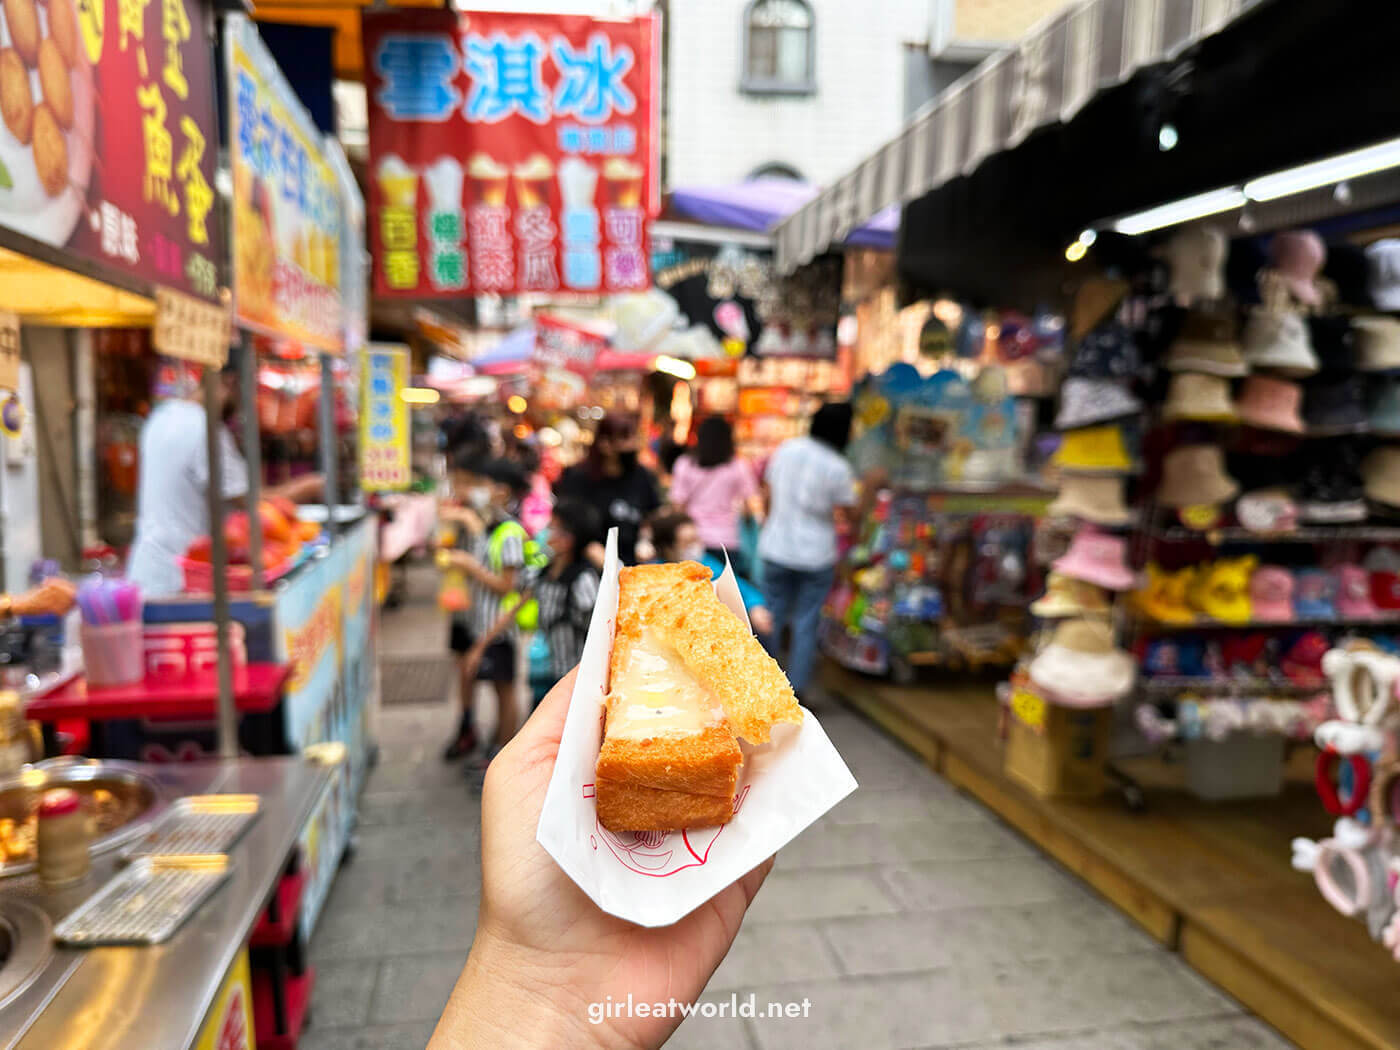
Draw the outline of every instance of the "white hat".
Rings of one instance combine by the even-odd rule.
[[[1374,242],[1366,247],[1365,252],[1368,263],[1368,289],[1376,309],[1384,311],[1400,310],[1400,239],[1386,238]]]
[[[1400,320],[1383,316],[1367,316],[1354,319],[1352,327],[1355,334],[1357,350],[1357,367],[1363,371],[1385,371],[1400,368]]]
[[[1252,367],[1270,369],[1295,377],[1311,375],[1318,371],[1319,363],[1311,344],[1308,329],[1300,314],[1292,311],[1272,311],[1260,309],[1252,312],[1247,320],[1243,335],[1243,354]]]
[[[1201,301],[1218,300],[1224,293],[1224,268],[1228,243],[1225,233],[1217,227],[1197,226],[1181,230],[1167,242],[1165,253],[1170,269],[1170,293],[1180,304],[1189,305]]]
[[[1107,379],[1071,377],[1064,382],[1060,391],[1060,407],[1055,420],[1056,429],[1074,429],[1137,414],[1142,411],[1142,404],[1122,383]]]
[[[1136,665],[1131,655],[1115,646],[1111,622],[1103,619],[1071,619],[1060,623],[1046,646],[1031,661],[1029,672],[1032,682],[1052,695],[1053,699],[1067,706],[1082,707],[1106,706],[1128,694],[1136,679]]]

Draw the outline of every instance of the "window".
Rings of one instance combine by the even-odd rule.
[[[804,0],[753,0],[746,9],[743,90],[758,93],[783,93],[802,94],[814,92],[814,21],[811,9]]]

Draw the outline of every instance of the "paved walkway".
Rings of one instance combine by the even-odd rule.
[[[758,1003],[811,999],[809,1020],[703,1019],[688,1020],[667,1045],[670,1050],[874,1050],[1014,1046],[1021,1050],[1284,1050],[1290,1046],[1000,822],[859,717],[835,708],[818,713],[862,787],[784,851],[705,996],[716,1000],[756,993]],[[319,971],[314,1023],[301,1043],[304,1050],[422,1050],[472,941],[479,890],[479,809],[458,768],[444,766],[437,755],[455,719],[450,701],[386,707],[378,722],[382,756],[363,797],[358,851],[338,878],[310,949]],[[430,605],[420,599],[385,618],[384,654],[440,657],[445,632]]]

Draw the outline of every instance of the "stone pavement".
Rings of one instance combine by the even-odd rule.
[[[754,993],[758,1003],[811,1000],[808,1019],[691,1018],[667,1045],[670,1050],[879,1050],[1013,1046],[1023,1050],[1285,1050],[1289,1045],[1004,825],[858,716],[834,707],[818,714],[862,787],[784,851],[704,997],[719,1001]],[[437,754],[454,722],[451,701],[384,708],[379,721],[380,760],[363,795],[358,850],[339,875],[310,948],[319,973],[312,1025],[301,1042],[302,1050],[422,1050],[470,947],[479,895],[479,806],[458,768],[442,765]],[[431,608],[420,601],[386,617],[383,652],[440,656],[446,633]]]

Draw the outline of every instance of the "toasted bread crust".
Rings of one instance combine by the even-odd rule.
[[[731,732],[725,726],[713,726],[698,734],[681,737],[660,737],[641,739],[604,739],[596,769],[598,777],[618,782],[693,794],[721,796],[731,800],[735,791],[742,754]]]
[[[608,780],[600,776],[595,784],[595,800],[599,822],[610,831],[667,831],[716,826],[730,822],[733,814],[733,798],[714,795],[694,794]]]
[[[612,666],[614,676],[645,623],[674,649],[688,669],[711,689],[722,704],[730,727],[736,735],[752,743],[768,742],[772,725],[777,722],[800,723],[803,715],[785,675],[744,624],[720,602],[714,593],[709,568],[694,562],[629,567],[620,570],[618,619]]]

